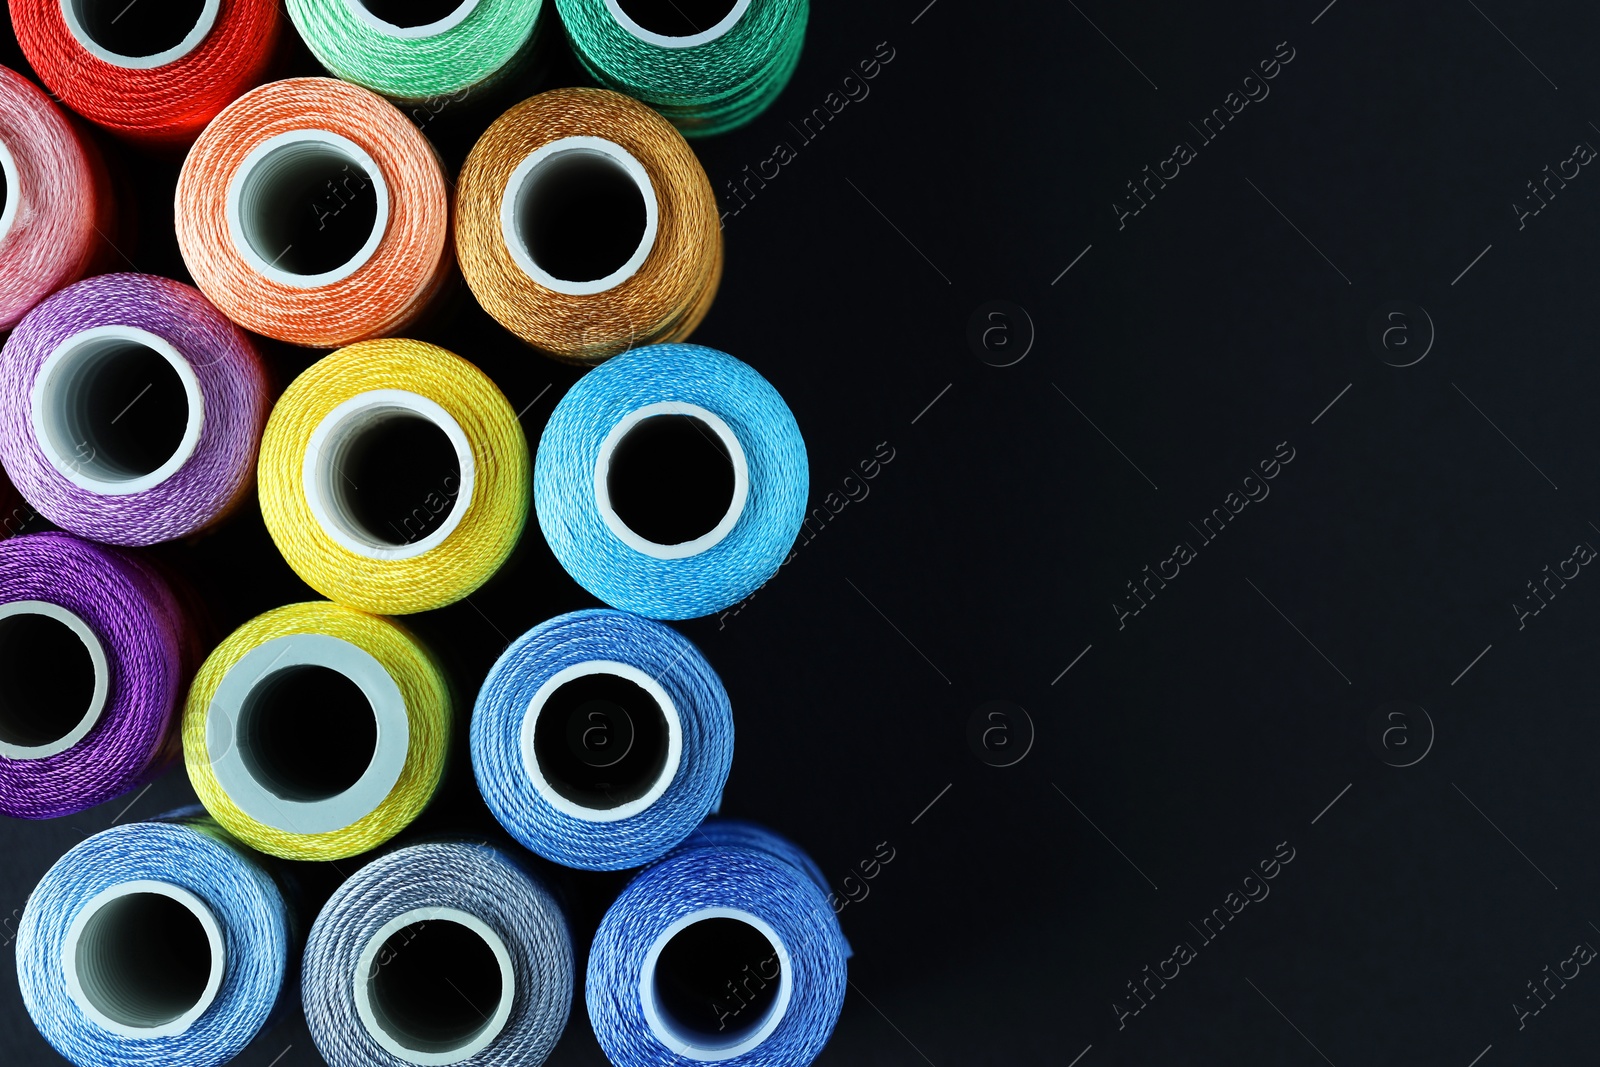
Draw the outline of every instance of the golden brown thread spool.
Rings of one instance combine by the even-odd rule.
[[[516,105],[493,123],[469,153],[457,184],[456,249],[466,283],[489,314],[528,344],[558,359],[592,365],[637,345],[683,340],[699,325],[713,301],[722,271],[722,238],[716,202],[707,175],[682,135],[654,111],[630,98],[607,90],[572,88],[545,92]]]

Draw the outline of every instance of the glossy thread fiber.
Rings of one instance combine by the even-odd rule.
[[[113,232],[113,204],[108,180],[98,151],[36,85],[7,68],[0,67],[0,141],[11,154],[17,170],[16,180],[8,182],[5,198],[17,204],[8,227],[0,235],[0,332],[11,329],[40,300],[94,268],[105,251],[106,236]]]
[[[18,979],[26,1009],[43,1036],[65,1057],[81,1067],[213,1067],[229,1062],[245,1048],[281,1006],[290,967],[290,918],[281,890],[256,858],[206,818],[125,824],[100,832],[75,846],[53,865],[29,897],[19,925],[16,944]],[[139,880],[163,881],[186,889],[204,902],[223,931],[225,965],[222,983],[211,1006],[179,1035],[134,1039],[109,1032],[87,1017],[68,996],[60,960],[67,931],[83,906],[99,893],[116,885]]]
[[[183,715],[182,746],[189,779],[202,804],[220,824],[246,844],[268,854],[296,860],[336,860],[368,850],[387,841],[411,823],[435,795],[444,770],[452,715],[448,682],[435,660],[413,636],[392,621],[331,603],[311,602],[287,605],[265,613],[238,628],[211,653],[194,679]],[[409,745],[401,775],[383,802],[375,809],[342,829],[316,834],[289,833],[258,822],[236,806],[218,782],[211,765],[206,725],[212,699],[222,678],[252,649],[274,638],[293,634],[324,634],[350,642],[376,658],[400,689],[408,715]],[[304,744],[314,747],[319,739],[309,735]]]
[[[178,753],[176,728],[185,685],[198,657],[190,625],[169,585],[155,569],[131,553],[82,541],[65,533],[43,532],[0,541],[0,604],[31,599],[55,604],[78,616],[102,642],[110,667],[110,686],[105,706],[92,730],[73,747],[41,759],[17,760],[0,757],[0,813],[21,818],[47,818],[73,814],[126,793],[159,775]],[[59,671],[57,664],[38,664],[39,671]]]
[[[645,956],[656,937],[679,918],[706,908],[723,907],[743,910],[770,923],[789,954],[792,995],[783,1018],[762,1042],[740,1055],[717,1061],[723,1067],[804,1067],[818,1056],[836,1026],[846,992],[848,947],[814,865],[794,845],[755,825],[711,820],[683,848],[643,872],[625,888],[603,918],[590,949],[585,990],[588,1012],[597,1038],[609,1061],[617,1067],[668,1067],[688,1061],[648,1029],[640,995]]]
[[[512,407],[492,381],[471,363],[443,349],[420,342],[396,339],[363,342],[332,353],[306,370],[287,389],[274,408],[265,431],[260,458],[260,499],[267,528],[289,565],[314,589],[335,601],[377,613],[404,614],[443,607],[471,594],[496,572],[512,552],[525,527],[530,500],[530,463],[526,439]],[[353,396],[373,390],[405,390],[434,401],[457,421],[471,446],[475,469],[470,501],[455,495],[451,508],[467,508],[458,525],[443,541],[421,554],[401,559],[374,559],[356,554],[330,537],[311,512],[303,485],[303,464],[312,433],[330,411]]]
[[[404,36],[381,30],[355,11],[362,0],[288,0],[288,13],[309,49],[332,74],[393,99],[411,102],[434,100],[488,86],[519,60],[532,45],[544,7],[543,0],[483,0],[458,24],[426,36]]]
[[[252,341],[191,286],[151,275],[113,274],[91,278],[66,288],[36,307],[10,336],[0,354],[0,459],[23,494],[54,524],[85,537],[119,545],[145,545],[181,538],[206,528],[231,511],[253,486],[257,446],[269,407],[267,376]],[[164,339],[181,354],[198,379],[203,403],[200,439],[187,462],[158,485],[136,493],[115,496],[74,485],[41,451],[33,420],[32,393],[44,363],[60,344],[77,334],[101,326],[135,327]],[[66,460],[91,457],[96,442],[83,440]]]
[[[193,141],[205,125],[232,100],[262,79],[272,60],[281,24],[277,0],[221,0],[212,30],[188,53],[156,68],[139,69],[108,63],[89,52],[67,26],[62,13],[63,0],[10,0],[10,9],[19,44],[40,78],[64,104],[98,125],[133,140],[157,146],[181,146]],[[165,18],[165,14],[137,13],[132,17]]]
[[[685,619],[715,613],[743,599],[775,574],[798,534],[808,496],[809,480],[805,445],[797,424],[778,392],[752,368],[729,355],[705,346],[656,345],[625,353],[583,376],[557,405],[543,433],[535,461],[534,492],[539,524],[556,558],[580,585],[609,605],[656,619]],[[739,519],[724,539],[696,556],[660,560],[629,547],[603,523],[595,498],[595,470],[601,444],[614,426],[633,411],[664,400],[692,403],[722,417],[739,441],[749,464],[749,494]]]
[[[366,1030],[354,1005],[354,985],[370,977],[359,972],[358,961],[367,942],[389,920],[416,908],[451,908],[478,918],[502,938],[511,956],[516,985],[512,1010],[499,1035],[476,1054],[456,1062],[465,1067],[537,1067],[546,1059],[565,1027],[573,994],[574,964],[570,934],[556,899],[544,885],[508,853],[481,842],[440,840],[398,849],[364,866],[335,891],[312,927],[305,954],[302,988],[308,1030],[329,1067],[406,1067],[403,1062],[379,1045]]]
[[[682,136],[650,109],[622,95],[598,89],[569,88],[542,93],[513,107],[495,121],[476,143],[463,166],[456,192],[456,246],[464,278],[485,311],[526,343],[558,359],[594,364],[634,346],[686,339],[706,315],[715,296],[722,270],[722,235],[716,199],[701,164]],[[503,196],[515,168],[539,147],[573,135],[603,138],[625,149],[644,168],[655,190],[659,226],[651,251],[634,274],[604,292],[579,296],[548,289],[524,272],[507,249],[500,215]]]
[[[329,348],[400,332],[423,312],[449,279],[449,208],[446,180],[433,148],[415,125],[389,102],[361,87],[325,78],[297,78],[270,83],[245,94],[220,113],[188,153],[177,184],[175,219],[180,251],[198,287],[235,322],[256,333],[308,347]],[[363,149],[380,169],[390,193],[388,226],[373,256],[347,277],[313,288],[301,288],[264,277],[239,254],[231,239],[225,209],[228,188],[245,157],[260,144],[282,133],[312,129],[340,134]],[[309,201],[291,210],[318,211],[320,205]]]
[[[572,47],[590,73],[602,84],[650,104],[688,136],[708,136],[743,126],[765,110],[785,87],[798,63],[808,18],[808,0],[753,0],[739,21],[719,38],[686,48],[671,48],[643,40],[618,23],[606,0],[555,0]]]
[[[619,870],[648,863],[682,842],[717,804],[731,767],[734,740],[732,710],[719,676],[693,644],[667,626],[620,611],[590,609],[554,617],[522,635],[499,657],[479,692],[471,726],[472,759],[479,788],[496,819],[526,848],[565,866],[596,870]],[[533,696],[550,677],[570,666],[598,659],[631,665],[658,682],[676,707],[684,731],[681,761],[669,788],[643,812],[614,822],[590,822],[559,811],[533,787],[525,768],[521,739],[523,720]]]

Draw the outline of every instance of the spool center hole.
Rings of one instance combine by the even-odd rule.
[[[43,428],[61,462],[88,478],[110,483],[130,481],[155,472],[173,456],[183,440],[191,414],[183,380],[165,356],[136,341],[101,337],[84,342],[61,357],[49,380],[42,416]]]
[[[625,526],[647,541],[661,545],[676,545],[695,540],[713,531],[731,509],[735,488],[735,471],[726,444],[710,426],[692,415],[670,414],[643,418],[618,441],[607,471],[607,487],[612,509]]]
[[[709,30],[720,23],[735,7],[735,0],[618,0],[618,7],[643,29],[667,37],[687,37]]]
[[[394,26],[404,29],[428,26],[446,19],[465,4],[467,0],[357,0],[360,4],[380,20]]]
[[[573,678],[549,694],[534,727],[534,750],[541,771],[551,788],[567,800],[587,808],[602,810],[625,805],[646,795],[664,772],[669,750],[668,722],[662,708],[646,690],[628,679],[609,674],[592,674]]]
[[[254,688],[240,709],[237,726],[241,756],[250,776],[281,799],[312,803],[336,796],[357,783],[375,756],[378,735],[377,720],[369,700],[355,682],[333,669],[316,665],[295,665],[270,674]]]
[[[375,230],[378,212],[377,189],[363,162],[347,153],[341,146],[319,141],[285,143],[267,153],[244,178],[239,191],[239,219],[245,240],[264,262],[291,275],[314,276],[345,268],[362,250]]]
[[[205,930],[197,916],[177,900],[159,893],[137,892],[109,900],[84,924],[74,960],[83,993],[92,1005],[110,1019],[129,1027],[156,1027],[172,1022],[194,1007],[205,992],[212,966],[211,948]]]
[[[782,965],[775,947],[759,929],[737,918],[719,917],[697,920],[673,936],[662,949],[653,976],[657,1010],[668,1025],[701,1048],[728,1047],[739,1043],[760,1027],[776,1004],[782,975]]]
[[[435,919],[409,924],[388,937],[375,958],[368,979],[371,1006],[379,1025],[400,1045],[418,1052],[435,1053],[449,1052],[470,1042],[493,1018],[504,992],[500,965],[489,945],[473,929],[448,919]]]
[[[519,237],[535,263],[554,278],[568,282],[589,282],[607,277],[625,266],[641,245],[648,224],[644,192],[619,162],[598,151],[575,149],[554,154],[530,171],[518,192],[514,208]]]
[[[206,0],[163,0],[158,4],[133,5],[126,0],[69,0],[78,23],[90,40],[112,54],[131,59],[157,55],[180,45],[201,19]]]
[[[80,637],[63,623],[46,615],[23,613],[0,619],[0,741],[19,747],[37,747],[50,744],[68,735],[89,712],[94,692],[94,663]]]
[[[462,484],[459,457],[445,430],[424,417],[400,408],[364,413],[363,423],[350,427],[331,448],[324,449],[324,460],[331,468],[324,475],[335,515],[349,534],[376,547],[395,547],[419,542],[439,529],[452,513]]]

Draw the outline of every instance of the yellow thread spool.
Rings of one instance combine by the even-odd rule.
[[[221,825],[255,850],[294,860],[333,860],[361,853],[384,843],[413,821],[435,794],[444,769],[452,715],[448,681],[428,652],[405,630],[392,621],[336,604],[312,601],[273,609],[238,628],[210,654],[191,686],[183,718],[182,739],[187,775],[204,807]]]
[[[468,596],[496,572],[513,550],[526,523],[531,498],[529,448],[514,410],[493,382],[469,362],[441,348],[413,340],[387,339],[361,342],[336,351],[307,369],[287,389],[267,420],[259,460],[260,502],[268,531],[290,566],[312,587],[331,600],[376,613],[403,614],[443,607]],[[414,504],[415,527],[406,519],[374,525],[354,504],[361,487],[348,474],[352,459],[384,433],[410,420],[421,420],[443,434],[455,456],[455,473],[440,476]]]

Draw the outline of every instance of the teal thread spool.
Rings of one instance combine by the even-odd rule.
[[[409,102],[438,100],[490,85],[527,55],[533,45],[544,6],[543,0],[461,0],[453,6],[441,1],[432,20],[405,26],[388,20],[397,17],[408,23],[428,15],[406,17],[390,12],[395,5],[373,0],[288,0],[289,17],[314,56],[334,75],[393,99]]]
[[[807,0],[555,0],[572,46],[587,69],[600,83],[651,105],[689,137],[708,136],[743,126],[765,110],[785,87],[799,60],[808,14]]]

